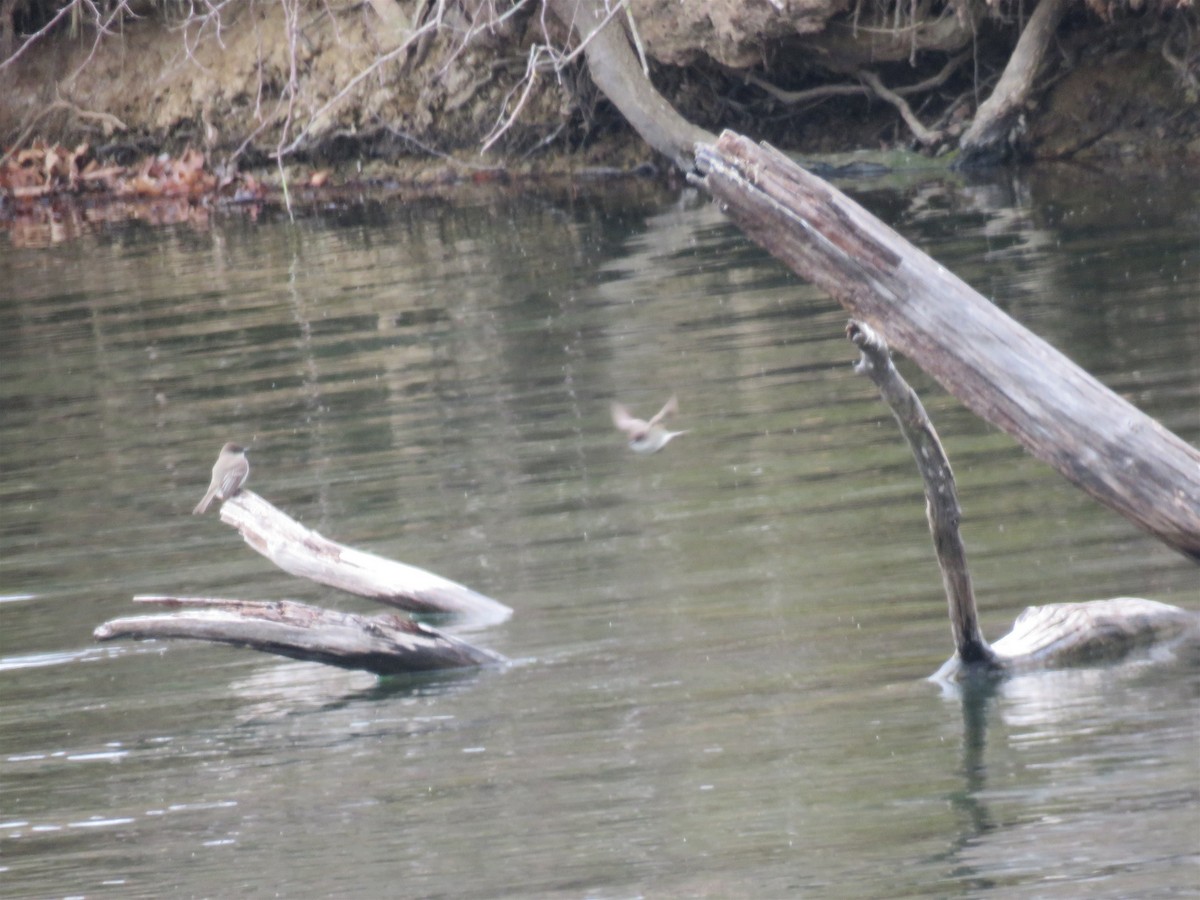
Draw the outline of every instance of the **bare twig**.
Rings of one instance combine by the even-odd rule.
[[[879,97],[895,107],[918,141],[923,145],[931,145],[939,142],[943,136],[940,132],[931,131],[924,126],[913,112],[906,100],[896,92],[888,89],[874,73],[866,69],[859,71],[859,76],[873,91]]]
[[[439,74],[444,74],[458,57],[482,32],[496,30],[509,19],[516,16],[531,0],[517,0],[512,7],[499,16],[489,20],[483,24],[477,25],[465,30],[458,44],[446,57],[439,70]],[[442,15],[442,6],[446,0],[439,0],[439,20]]]
[[[546,48],[541,45],[535,45],[531,47],[525,75],[520,83],[524,83],[524,89],[512,113],[503,118],[495,127],[482,145],[481,152],[486,152],[512,127],[528,99],[537,80],[539,58],[546,52]],[[507,97],[502,112],[507,104]]]
[[[285,118],[281,127],[275,156],[282,187],[285,204],[290,220],[294,220],[287,175],[283,165],[283,155],[281,149],[285,141],[292,122],[298,89],[297,60],[297,44],[299,33],[299,0],[283,0],[282,7],[284,12],[286,32],[288,43],[289,77],[283,93],[287,105]]]
[[[763,90],[782,103],[790,105],[826,99],[830,97],[841,96],[869,95],[873,91],[868,85],[847,83],[832,85],[826,85],[798,91],[788,91],[749,73],[745,80]],[[952,56],[936,74],[913,84],[893,89],[894,93],[900,96],[907,96],[932,90],[944,84],[950,77],[972,54],[969,50]]]
[[[643,74],[648,78],[650,77],[649,67],[644,47],[631,10],[626,7],[626,16],[629,28],[629,32],[643,70]]]
[[[194,0],[188,4],[188,13],[178,27],[183,34],[185,54],[190,61],[199,65],[194,53],[204,32],[211,27],[214,37],[221,48],[225,49],[222,34],[224,28],[222,13],[233,0],[225,0],[215,3],[210,0],[202,0],[199,4]],[[195,38],[189,38],[189,32],[195,28]],[[198,5],[204,9],[198,10]]]
[[[492,165],[474,163],[467,160],[460,159],[425,143],[411,135],[398,129],[391,125],[384,123],[379,126],[380,131],[387,133],[404,142],[413,145],[419,150],[433,157],[443,159],[456,165],[474,171],[496,171],[497,167]]]
[[[512,112],[505,116],[503,112],[508,106],[508,101],[517,88],[509,92],[502,107],[502,118],[484,140],[481,152],[486,152],[512,127],[530,97],[539,72],[546,61],[557,75],[564,71],[588,46],[595,37],[618,15],[623,11],[627,14],[633,42],[638,51],[640,62],[645,76],[649,78],[649,66],[631,15],[627,8],[627,0],[619,0],[607,12],[603,19],[571,52],[564,54],[548,43],[532,45],[525,72],[517,87],[523,87],[521,94]]]
[[[347,83],[339,92],[311,115],[304,127],[300,129],[293,140],[285,146],[276,149],[276,155],[281,157],[292,154],[308,135],[315,123],[331,109],[342,101],[363,81],[384,66],[405,53],[422,35],[436,30],[439,25],[439,19],[432,19],[414,31],[397,47],[376,59]]]
[[[74,14],[74,10],[79,4],[81,0],[71,0],[73,1],[63,6],[42,28],[25,38],[17,49],[6,59],[0,62],[0,71],[14,62],[36,43],[52,31],[65,18]]]

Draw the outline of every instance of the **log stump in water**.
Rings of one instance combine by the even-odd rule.
[[[850,321],[846,334],[862,353],[855,371],[870,377],[894,415],[917,464],[926,497],[928,521],[947,598],[956,653],[931,677],[948,682],[974,674],[1001,676],[1030,669],[1060,667],[1121,659],[1137,649],[1155,646],[1170,647],[1200,641],[1200,615],[1158,601],[1126,597],[1078,603],[1066,603],[1027,608],[1017,620],[1012,631],[991,646],[983,637],[959,526],[961,515],[953,473],[939,438],[916,394],[894,367],[885,340],[863,322]]]

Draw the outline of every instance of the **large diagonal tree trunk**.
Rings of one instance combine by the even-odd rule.
[[[606,19],[597,0],[548,0],[556,14],[588,42],[587,58],[597,84],[648,143],[687,170],[694,160],[701,172],[694,182],[705,187],[744,231],[797,274],[823,288],[857,318],[866,320],[978,415],[1007,432],[1089,494],[1190,558],[1200,561],[1200,452],[1091,377],[1057,350],[1026,329],[853,201],[774,150],[727,131],[718,141],[686,121],[661,98],[637,64],[619,19]],[[1012,66],[997,89],[995,122],[1007,119],[1020,104],[1066,0],[1041,0],[1013,56],[1026,64]]]
[[[856,318],[864,319],[979,416],[1012,435],[1030,451],[1101,502],[1192,559],[1200,560],[1200,452],[1085,372],[1047,342],[1037,337],[855,202],[775,150],[728,131],[714,145],[698,147],[697,163],[702,175],[696,178],[745,232],[802,277],[822,287]]]

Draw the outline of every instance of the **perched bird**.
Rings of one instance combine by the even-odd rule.
[[[225,501],[237,494],[242,488],[248,477],[250,469],[245,448],[233,443],[225,443],[213,467],[211,482],[205,495],[193,510],[193,515],[199,515],[205,512],[214,498]]]
[[[672,438],[686,433],[686,431],[669,431],[661,424],[664,419],[677,412],[678,407],[676,397],[672,396],[658,413],[649,422],[633,417],[624,406],[618,403],[613,403],[611,409],[613,421],[616,427],[627,434],[630,448],[639,454],[651,454],[663,448]]]

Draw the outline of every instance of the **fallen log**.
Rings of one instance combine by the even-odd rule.
[[[1052,668],[1120,660],[1136,650],[1154,646],[1172,649],[1200,640],[1200,615],[1158,601],[1127,597],[1026,608],[1009,634],[990,646],[982,633],[960,528],[961,514],[953,472],[939,438],[918,396],[894,367],[886,341],[865,323],[850,321],[846,334],[862,353],[855,369],[873,382],[893,414],[917,464],[926,498],[927,517],[948,604],[956,653],[930,678],[937,681],[956,681],[976,675],[1001,676],[1041,668]]]
[[[104,623],[93,632],[95,640],[179,638],[218,642],[330,665],[387,674],[485,665],[504,661],[502,657],[403,616],[386,614],[369,617],[319,608],[293,601],[259,601],[150,595],[135,597],[133,601],[171,607],[174,613],[121,618]],[[222,503],[221,519],[239,529],[247,543],[287,572],[413,612],[453,614],[469,625],[492,624],[509,618],[512,609],[466,587],[429,572],[338,544],[303,526],[254,493],[243,488]]]
[[[826,291],[857,319],[866,321],[976,414],[1014,437],[1033,454],[1100,501],[1189,558],[1200,561],[1200,452],[1092,377],[1041,338],[1034,335],[863,208],[774,149],[727,131],[714,144],[697,146],[697,174],[690,176],[716,199],[725,213],[751,237],[796,273]]]
[[[247,544],[288,573],[354,594],[417,613],[445,613],[460,616],[468,625],[489,625],[504,621],[512,615],[511,608],[465,586],[422,569],[339,544],[300,524],[255,493],[243,490],[221,506],[221,520],[239,530]]]
[[[120,638],[147,639],[192,639],[223,643],[298,659],[387,675],[489,665],[504,662],[503,656],[471,645],[431,627],[397,614],[383,614],[371,617],[319,608],[294,601],[256,601],[210,598],[193,598],[143,595],[134,597],[134,602],[160,605],[177,610],[172,613],[119,618],[96,627],[93,638],[103,642]]]

